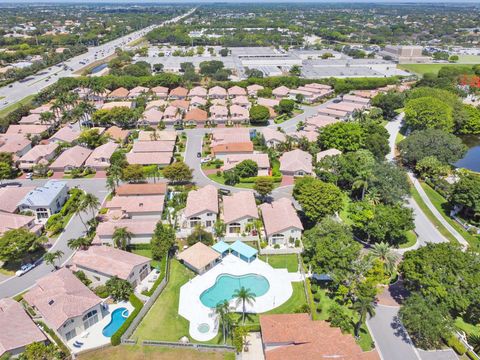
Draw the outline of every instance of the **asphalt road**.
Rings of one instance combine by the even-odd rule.
[[[47,69],[43,69],[36,74],[29,77],[31,80],[24,82],[16,82],[0,88],[0,98],[4,97],[0,102],[0,109],[7,107],[17,102],[30,95],[36,94],[46,87],[56,82],[59,78],[72,76],[73,73],[93,62],[106,58],[114,53],[116,48],[123,48],[129,43],[140,38],[150,31],[165,24],[177,22],[192,13],[197,9],[195,8],[184,14],[157,25],[152,25],[141,30],[131,33],[107,43],[94,47],[90,47],[86,53],[79,55],[64,62],[68,69],[64,71],[64,67],[55,65]],[[46,81],[49,76],[50,80]]]
[[[44,263],[40,260],[38,265],[33,269],[21,277],[12,277],[0,283],[0,298],[13,296],[24,291],[34,285],[36,280],[53,271],[53,267]],[[62,258],[58,261],[58,264],[63,264],[73,255],[74,251],[67,246],[68,240],[85,235],[85,228],[79,216],[74,215],[64,230],[57,239],[53,246],[49,251],[61,250],[64,254]],[[105,180],[101,179],[77,179],[75,180],[67,180],[70,188],[77,186],[82,189],[97,196],[102,203],[108,192],[105,185]],[[47,180],[21,180],[20,182],[26,185],[32,185],[39,186],[44,184]],[[84,222],[92,219],[92,214],[88,212],[81,215]]]

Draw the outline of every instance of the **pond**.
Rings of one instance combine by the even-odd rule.
[[[465,156],[454,164],[457,167],[468,169],[473,171],[480,172],[480,136],[474,135],[468,135],[460,137],[465,145],[469,148]]]
[[[109,65],[106,63],[105,63],[98,65],[91,69],[91,74],[94,74],[99,72],[107,67]]]

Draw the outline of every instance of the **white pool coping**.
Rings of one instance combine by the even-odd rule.
[[[256,274],[264,276],[268,281],[270,285],[269,289],[266,294],[257,297],[253,305],[246,305],[247,312],[252,313],[262,313],[273,309],[284,303],[291,297],[293,290],[291,283],[293,281],[302,281],[301,275],[296,273],[290,273],[285,269],[274,269],[268,264],[258,259],[248,263],[231,254],[225,257],[222,261],[210,270],[203,274],[197,276],[181,287],[180,291],[179,308],[178,313],[190,321],[189,332],[191,337],[198,341],[207,341],[213,339],[218,333],[218,324],[217,317],[213,310],[202,304],[200,300],[200,295],[206,290],[214,285],[218,277],[223,274],[227,274],[239,276],[249,274]],[[205,323],[209,325],[210,329],[207,333],[202,333],[198,331],[198,326]],[[230,307],[235,308],[235,300],[230,300]],[[242,304],[235,311],[242,312]]]
[[[91,349],[110,344],[110,337],[105,337],[102,332],[105,326],[109,324],[111,320],[111,315],[116,309],[124,307],[128,309],[130,315],[134,308],[128,301],[126,302],[120,302],[116,304],[110,304],[108,307],[108,313],[105,317],[82,333],[78,335],[74,338],[67,342],[67,345],[71,351],[75,354]],[[84,344],[79,348],[74,347],[73,344],[78,340]]]

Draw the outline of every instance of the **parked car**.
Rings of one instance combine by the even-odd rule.
[[[22,265],[20,269],[17,271],[16,272],[16,276],[21,276],[23,275],[35,267],[35,265],[31,263],[27,263],[27,264]]]
[[[31,173],[27,173],[26,175],[26,179],[32,179],[33,174]]]
[[[197,152],[197,158],[201,158],[201,154],[202,156],[201,152]]]
[[[229,189],[221,188],[220,187],[219,192],[223,195],[230,195],[231,193],[231,191]]]
[[[213,158],[207,157],[202,159],[201,158],[201,162],[202,164],[210,162],[212,159]]]

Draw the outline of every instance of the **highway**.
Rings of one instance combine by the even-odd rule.
[[[94,47],[90,47],[87,52],[72,58],[59,65],[54,65],[47,69],[43,69],[34,75],[28,77],[30,80],[22,82],[17,81],[1,88],[0,89],[0,110],[21,100],[26,97],[37,93],[46,87],[56,82],[59,78],[72,76],[73,73],[94,62],[108,57],[114,54],[116,48],[123,48],[128,44],[142,37],[155,28],[168,24],[177,22],[190,15],[197,9],[194,8],[184,14],[159,24],[151,25],[145,28],[116,39],[104,44]]]

